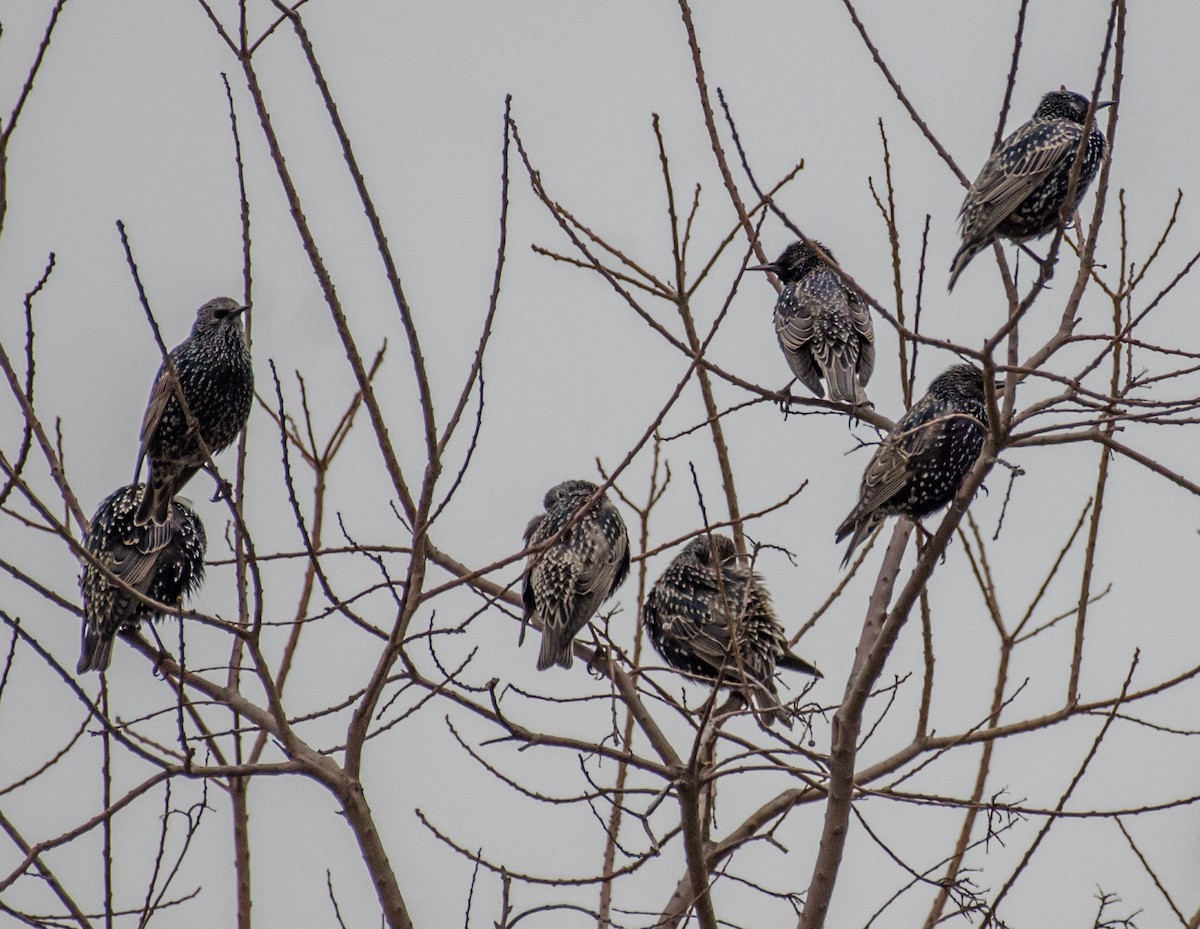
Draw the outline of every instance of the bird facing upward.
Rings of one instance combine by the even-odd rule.
[[[868,307],[843,281],[835,269],[821,259],[816,250],[802,241],[795,241],[774,262],[747,268],[774,272],[783,285],[774,310],[775,332],[792,373],[818,397],[825,397],[822,381],[827,385],[831,400],[855,404],[868,403],[864,388],[872,373],[875,359],[873,328]],[[828,248],[813,240],[832,262],[836,260]]]
[[[672,668],[709,680],[719,680],[728,687],[750,686],[765,725],[780,719],[790,726],[790,715],[779,700],[774,677],[777,666],[819,677],[817,668],[789,651],[786,636],[778,620],[761,577],[740,561],[732,540],[725,535],[699,535],[684,548],[656,582],[646,600],[644,614],[646,628],[657,651]]]
[[[926,394],[911,407],[879,446],[863,474],[857,505],[837,530],[836,541],[853,536],[841,566],[847,565],[854,550],[887,516],[902,515],[917,521],[951,502],[982,449],[988,425],[982,373],[975,365],[961,364],[949,368],[933,380]]]
[[[602,605],[624,581],[631,567],[627,530],[617,508],[603,495],[582,516],[578,513],[599,487],[584,480],[568,480],[550,489],[544,497],[544,513],[533,517],[524,533],[527,548],[545,542],[567,527],[560,538],[546,550],[529,555],[523,586],[524,622],[534,617],[542,626],[542,644],[536,668],[544,670],[555,664],[568,669],[573,662],[572,641]]]
[[[189,412],[196,421],[200,436],[213,456],[231,444],[243,429],[253,401],[253,369],[240,314],[249,308],[223,296],[209,301],[199,308],[190,336],[168,353]],[[139,525],[166,523],[170,501],[206,462],[205,453],[188,427],[188,421],[165,363],[159,370],[144,414],[136,477],[144,459],[148,459],[148,492],[143,498],[134,520]]]
[[[138,592],[169,607],[178,608],[185,597],[197,590],[203,579],[206,538],[203,526],[196,514],[180,500],[170,501],[169,518],[162,524],[138,525],[133,517],[146,488],[141,483],[118,488],[101,503],[84,534],[83,546],[100,564],[86,563],[80,582],[84,603],[84,619],[81,654],[76,673],[107,669],[114,637],[120,629],[135,631],[140,621],[161,614],[111,579],[106,571]]]
[[[1032,119],[1007,137],[990,156],[967,193],[959,213],[962,244],[952,261],[949,291],[972,258],[998,238],[1019,242],[1041,236],[1057,228],[1064,203],[1071,215],[1076,211],[1107,153],[1107,141],[1094,124],[1086,141],[1082,165],[1069,204],[1070,172],[1083,136],[1089,99],[1064,88],[1044,95]],[[1097,110],[1111,104],[1105,101],[1096,105]]]

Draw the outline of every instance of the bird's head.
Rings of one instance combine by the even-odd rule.
[[[747,270],[773,271],[784,284],[800,280],[822,263],[815,249],[808,244],[798,240],[787,247],[775,261],[763,265],[749,266]],[[812,244],[820,248],[831,261],[837,261],[832,252],[821,243],[811,239]]]
[[[1063,87],[1059,90],[1048,93],[1042,99],[1034,115],[1034,120],[1045,120],[1063,119],[1083,125],[1090,99]],[[1109,106],[1111,101],[1096,103],[1097,110]]]
[[[592,496],[599,486],[587,480],[568,480],[556,485],[546,492],[543,503],[547,512],[559,505],[564,501],[574,499],[576,506]]]
[[[940,374],[930,385],[929,392],[939,397],[973,399],[982,401],[984,394],[983,372],[973,364],[958,364],[950,367]]]
[[[733,542],[727,535],[712,533],[710,546],[710,536],[706,533],[695,537],[685,549],[685,554],[698,563],[712,567],[719,567],[736,556],[736,549]]]
[[[243,305],[228,297],[219,297],[208,301],[199,308],[193,328],[193,333],[218,330],[239,325],[241,314],[250,309],[249,305]]]

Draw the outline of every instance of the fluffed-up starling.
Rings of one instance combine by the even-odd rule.
[[[569,669],[573,660],[572,644],[575,637],[627,577],[630,565],[629,545],[626,527],[616,507],[603,495],[583,514],[578,513],[599,487],[585,480],[567,480],[550,489],[544,497],[545,513],[534,516],[523,533],[527,547],[542,544],[566,528],[556,542],[542,552],[530,554],[523,585],[524,623],[534,618],[542,627],[542,644],[536,668],[544,670],[555,664]]]
[[[231,444],[242,430],[249,415],[253,398],[253,369],[240,314],[249,308],[223,296],[209,301],[199,308],[190,336],[169,353],[188,411],[196,422],[200,436],[213,456]],[[134,519],[138,525],[166,523],[170,501],[205,464],[205,453],[191,431],[166,365],[160,368],[148,401],[142,427],[137,472],[145,458],[149,460],[147,484],[149,488]]]
[[[1045,94],[1032,119],[1007,137],[991,155],[966,195],[959,213],[962,244],[951,264],[950,290],[973,257],[999,237],[1018,243],[1054,231],[1060,220],[1060,213],[1068,197],[1071,168],[1083,136],[1089,99],[1065,89]],[[1082,163],[1068,211],[1074,214],[1105,157],[1108,142],[1094,124],[1086,141]],[[1105,101],[1096,105],[1097,110],[1111,104]]]
[[[836,533],[837,542],[851,534],[851,542],[841,565],[847,565],[855,548],[888,516],[901,515],[917,521],[951,502],[982,449],[988,426],[982,371],[970,363],[950,367],[933,380],[926,394],[908,410],[876,451],[862,477],[858,502]]]
[[[677,670],[732,687],[750,687],[764,723],[770,725],[778,719],[790,726],[790,715],[779,700],[774,678],[777,667],[821,677],[816,667],[788,651],[786,638],[760,576],[739,560],[732,539],[721,534],[699,535],[686,546],[656,582],[645,602],[644,621],[652,643],[668,664]]]
[[[784,286],[775,305],[774,324],[778,341],[793,374],[818,397],[825,397],[822,381],[827,385],[830,399],[853,404],[868,403],[864,388],[872,373],[875,359],[872,323],[868,307],[843,281],[836,270],[824,261],[812,247],[801,241],[795,241],[774,262],[747,268],[774,272]],[[837,261],[827,247],[812,240],[833,261]]]
[[[76,673],[107,669],[114,638],[119,630],[136,631],[139,621],[156,617],[157,612],[111,578],[106,571],[136,591],[171,608],[179,608],[184,597],[196,591],[203,580],[206,537],[202,523],[195,513],[180,500],[170,500],[168,520],[161,524],[137,525],[134,515],[146,489],[142,483],[118,488],[100,504],[84,536],[83,545],[102,567],[88,561],[79,582],[85,603],[81,654]]]

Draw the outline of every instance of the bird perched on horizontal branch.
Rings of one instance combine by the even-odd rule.
[[[1094,124],[1084,141],[1084,125],[1089,105],[1088,97],[1064,89],[1046,94],[1031,119],[1006,138],[990,156],[967,193],[959,213],[962,244],[952,261],[949,291],[972,258],[999,237],[1018,243],[1050,233],[1059,225],[1064,205],[1068,214],[1074,214],[1107,153],[1107,140]],[[1084,147],[1083,161],[1073,186],[1071,182],[1072,167],[1081,143]],[[1096,110],[1109,106],[1111,102],[1096,103]]]
[[[830,262],[836,262],[830,250],[814,239],[810,245],[802,241],[793,242],[774,262],[747,268],[774,272],[783,285],[775,306],[774,322],[777,338],[792,373],[818,397],[825,397],[824,380],[831,400],[854,404],[868,403],[864,388],[873,370],[875,359],[873,328],[868,306],[844,282]],[[827,262],[812,245],[824,252]]]
[[[729,536],[707,533],[696,537],[684,548],[656,582],[645,602],[644,621],[652,643],[668,664],[674,669],[709,680],[720,680],[725,686],[750,688],[765,725],[781,720],[790,727],[790,715],[780,702],[774,678],[777,667],[821,677],[817,667],[792,653],[761,577],[742,562]]]
[[[134,519],[138,525],[166,523],[170,501],[206,463],[206,457],[178,397],[181,392],[206,448],[213,456],[231,444],[246,424],[253,400],[253,369],[241,317],[248,308],[229,298],[213,298],[198,309],[191,334],[168,354],[178,381],[177,386],[166,363],[159,369],[143,419],[137,475],[144,459],[149,459],[147,492]]]
[[[537,668],[542,671],[555,664],[568,669],[573,663],[572,642],[604,602],[612,596],[628,575],[630,564],[629,542],[626,527],[617,508],[603,494],[592,506],[582,509],[599,488],[596,484],[582,480],[567,480],[550,489],[543,498],[545,512],[532,518],[524,533],[526,547],[541,545],[562,531],[562,535],[544,551],[530,554],[523,584],[524,624],[533,618],[541,625],[542,639]]]
[[[114,637],[119,630],[135,631],[142,620],[154,618],[162,614],[120,584],[170,608],[179,608],[184,598],[197,590],[203,580],[206,537],[202,522],[188,506],[178,499],[169,502],[168,518],[161,524],[138,525],[134,516],[145,493],[145,484],[134,484],[117,489],[100,504],[84,535],[83,546],[96,560],[85,565],[80,584],[84,602],[84,619],[81,654],[76,673],[105,670],[109,665]]]
[[[889,516],[901,515],[917,521],[951,502],[981,452],[989,425],[981,370],[970,363],[950,367],[933,380],[926,394],[916,402],[883,440],[863,474],[858,502],[836,533],[838,543],[848,536],[852,538],[841,566],[845,567],[858,544]]]

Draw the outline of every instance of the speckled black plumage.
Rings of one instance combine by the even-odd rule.
[[[1068,196],[1070,171],[1083,136],[1088,98],[1065,89],[1045,95],[1031,120],[1016,130],[992,153],[966,195],[960,211],[960,230],[963,241],[951,264],[950,290],[973,257],[998,237],[1018,242],[1044,235],[1057,227],[1061,210]],[[1086,141],[1083,161],[1068,212],[1075,212],[1105,157],[1108,142],[1094,124]]]
[[[971,364],[952,366],[933,380],[926,394],[908,410],[876,451],[864,473],[856,506],[837,531],[837,541],[853,535],[842,565],[846,566],[855,548],[888,516],[901,515],[918,520],[951,502],[981,452],[988,426],[982,371]]]
[[[569,525],[559,540],[541,553],[531,555],[525,573],[523,591],[524,621],[535,618],[542,627],[542,641],[537,666],[540,671],[556,664],[568,669],[573,662],[572,644],[575,637],[628,576],[630,560],[627,530],[617,508],[604,495],[577,520],[576,513],[599,488],[589,481],[568,480],[550,489],[544,497],[545,513],[533,517],[523,534],[527,547],[543,543]]]
[[[790,245],[774,262],[747,269],[774,271],[783,285],[775,306],[774,321],[777,338],[792,373],[818,397],[825,397],[822,379],[828,388],[830,399],[855,404],[868,402],[863,388],[871,376],[875,359],[872,323],[868,307],[843,281],[835,269],[821,259],[813,248],[800,240]],[[830,259],[836,261],[828,248],[813,240]]]
[[[215,455],[236,440],[248,418],[253,398],[253,369],[240,314],[247,308],[228,298],[214,298],[199,308],[190,336],[169,353],[188,408],[210,453]],[[188,432],[188,422],[164,364],[159,371],[149,399],[142,426],[138,468],[148,458],[148,491],[135,518],[137,525],[166,522],[169,502],[207,461],[195,435]]]
[[[727,536],[714,534],[710,542],[707,534],[693,538],[658,579],[647,598],[644,611],[645,626],[653,645],[672,668],[710,680],[720,679],[727,686],[740,686],[748,680],[764,722],[769,725],[779,718],[790,724],[789,715],[779,701],[774,678],[777,666],[821,677],[815,666],[792,654],[761,578],[738,559],[733,542]]]
[[[203,525],[195,513],[178,499],[170,502],[168,519],[162,524],[137,525],[134,516],[146,488],[142,483],[119,488],[100,504],[84,536],[83,545],[107,571],[147,597],[177,609],[185,596],[194,592],[203,581],[206,538]],[[154,618],[156,612],[89,560],[79,581],[85,606],[81,654],[76,673],[107,669],[114,637],[120,629],[135,630],[140,620]]]

